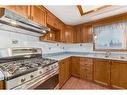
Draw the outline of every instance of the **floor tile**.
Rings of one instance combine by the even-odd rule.
[[[65,85],[61,88],[65,90],[70,89],[80,89],[78,90],[83,89],[81,90],[85,89],[83,90],[88,89],[104,89],[102,90],[107,89],[109,88],[105,87],[104,87],[89,81],[80,79],[79,78],[71,77],[65,84]]]

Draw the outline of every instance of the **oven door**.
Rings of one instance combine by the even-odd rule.
[[[42,78],[38,79],[37,83],[36,81],[30,88],[27,89],[59,89],[59,67],[54,68],[53,70],[46,72]]]
[[[41,84],[35,88],[33,89],[54,89],[58,86],[59,80],[59,74],[57,74],[51,77]]]

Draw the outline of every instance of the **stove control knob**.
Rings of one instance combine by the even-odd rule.
[[[42,74],[42,71],[40,71],[39,74]]]
[[[32,75],[29,77],[33,78],[35,76]]]
[[[53,66],[56,67],[56,65]]]
[[[22,83],[25,82],[26,79],[24,78],[22,79],[21,80]]]

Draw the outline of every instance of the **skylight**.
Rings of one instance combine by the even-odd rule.
[[[85,15],[86,14],[97,11],[108,7],[112,5],[79,5],[77,6],[81,15]]]

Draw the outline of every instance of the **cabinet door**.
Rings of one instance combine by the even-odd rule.
[[[71,62],[72,60],[71,67],[71,74],[76,77],[80,77],[80,62],[79,64],[80,58],[76,57],[72,57]]]
[[[120,78],[119,76],[120,80],[120,87],[127,88],[127,62],[120,62]]]
[[[82,32],[83,38],[82,36],[83,39],[82,40],[84,43],[88,43],[93,42],[93,36],[92,29],[92,25],[83,25],[83,34]]]
[[[62,60],[59,64],[59,83],[60,89],[70,77],[71,76],[70,69],[70,58],[69,58]]]
[[[111,65],[111,85],[118,88],[120,87],[123,88],[127,88],[127,62],[121,61],[113,61]]]
[[[107,85],[110,83],[110,68],[109,61],[105,60],[98,59],[94,59],[94,81],[99,82],[97,83],[101,83]]]
[[[5,89],[4,81],[0,81],[0,90]]]
[[[74,38],[73,40],[74,37],[73,36],[74,30],[72,26],[66,26],[65,33],[64,31],[65,35],[64,33],[65,37],[65,42],[68,43],[73,43]]]
[[[46,11],[42,8],[38,6],[31,6],[31,19],[36,22],[42,25],[46,26]]]
[[[83,41],[83,36],[82,25],[76,25],[78,26],[74,26],[75,31],[73,32],[75,32],[74,35],[74,42],[77,43],[82,43]]]
[[[65,42],[65,26],[61,21],[59,25],[60,33],[60,42]]]
[[[70,69],[70,58],[66,58],[68,59],[64,59],[66,60],[64,61],[66,65],[66,76],[65,77],[66,81],[70,78],[71,74]]]
[[[120,63],[117,61],[112,61],[111,64],[111,85],[114,87],[119,87],[120,85]]]
[[[17,13],[28,18],[30,17],[30,6],[24,5],[12,5],[8,6],[2,6]]]
[[[46,21],[48,25],[49,25],[57,29],[59,29],[59,21],[52,13],[48,12],[47,15],[47,21]]]
[[[53,15],[49,12],[47,12],[47,19],[46,23],[49,25],[53,26],[54,19]]]
[[[66,80],[65,78],[66,74],[66,64],[64,64],[64,61],[61,61],[59,64],[59,87],[61,88],[64,84]]]

